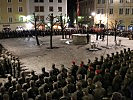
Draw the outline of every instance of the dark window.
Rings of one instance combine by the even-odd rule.
[[[38,0],[34,0],[34,2],[38,2]]]
[[[49,12],[53,12],[53,7],[51,5],[49,8]]]
[[[128,15],[129,15],[130,9],[128,8],[126,8],[125,14]]]
[[[40,12],[44,12],[44,6],[40,6]]]
[[[39,6],[35,6],[35,12],[39,12]]]
[[[12,12],[12,8],[10,6],[8,9],[8,12]]]
[[[62,12],[62,7],[58,7],[58,12]]]
[[[12,2],[12,0],[7,0],[7,2]]]
[[[21,7],[19,7],[18,10],[19,12],[23,12],[23,8]]]
[[[19,0],[17,1],[22,2],[24,0]]]
[[[62,3],[62,0],[58,0],[58,3]]]
[[[40,2],[44,2],[44,0],[40,0]]]
[[[97,0],[99,1],[96,3],[100,4],[101,2],[101,0]]]
[[[110,8],[109,13],[109,14],[113,14],[113,8]]]
[[[100,14],[100,9],[97,9],[97,14]]]
[[[105,2],[105,0],[102,0],[102,4],[106,3]]]
[[[53,0],[49,0],[49,2],[53,2]]]
[[[119,12],[120,15],[123,14],[123,8],[121,8],[120,7]]]
[[[123,3],[123,0],[120,0],[120,3]]]
[[[12,23],[12,19],[13,21],[12,17],[9,17],[8,20],[8,22]]]

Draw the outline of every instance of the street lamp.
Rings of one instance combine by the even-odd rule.
[[[34,24],[35,30],[35,34],[37,45],[41,45],[39,43],[37,31],[37,23],[36,25],[37,21],[37,15],[36,17],[34,12],[33,14],[35,23]]]
[[[64,39],[64,36],[63,27],[64,29],[63,25],[63,21],[62,12],[60,16],[61,29],[62,35],[62,39]]]

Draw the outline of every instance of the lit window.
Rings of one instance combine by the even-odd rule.
[[[53,7],[51,5],[49,8],[49,12],[53,12]]]
[[[12,8],[10,7],[8,7],[8,12],[11,13],[12,12]]]
[[[128,8],[126,8],[125,13],[127,15],[129,15],[130,9]]]
[[[44,12],[44,6],[40,6],[40,12]]]
[[[12,2],[12,0],[7,0],[7,2]]]
[[[19,7],[18,10],[18,12],[23,12],[23,8],[21,7]]]
[[[35,6],[35,10],[33,11],[38,12],[39,12],[39,6]]]
[[[62,0],[58,0],[58,3],[62,3]]]
[[[53,2],[53,0],[49,0],[49,2]]]
[[[109,14],[113,14],[113,8],[110,8],[109,10]]]
[[[20,17],[19,20],[21,22],[23,22],[23,17]]]
[[[123,8],[119,8],[119,14],[122,15],[123,13]]]
[[[62,7],[58,7],[58,12],[62,12]]]
[[[12,23],[12,19],[13,21],[12,17],[9,17],[8,20],[9,23]]]

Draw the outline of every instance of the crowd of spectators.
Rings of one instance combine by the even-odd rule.
[[[13,56],[8,52],[4,51],[6,52],[1,53],[0,58],[0,74],[3,76],[7,73],[11,74],[7,76],[8,80],[4,83],[0,83],[0,100],[111,100],[133,100],[133,51],[128,48],[128,50],[125,49],[115,53],[109,54],[104,58],[102,55],[98,60],[97,56],[93,62],[89,59],[88,58],[88,62],[86,65],[82,60],[80,65],[78,66],[75,61],[72,61],[72,66],[68,69],[63,66],[65,65],[61,65],[60,69],[54,64],[53,63],[51,69],[48,73],[45,69],[45,67],[42,68],[42,72],[40,74],[36,74],[35,71],[31,71],[30,76],[26,76],[24,71],[20,71],[20,66],[19,59]],[[11,64],[14,63],[14,66]]]

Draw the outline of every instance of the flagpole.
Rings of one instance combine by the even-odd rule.
[[[79,10],[79,0],[77,0],[77,8],[76,15],[76,19],[77,29],[78,31],[78,22]]]

